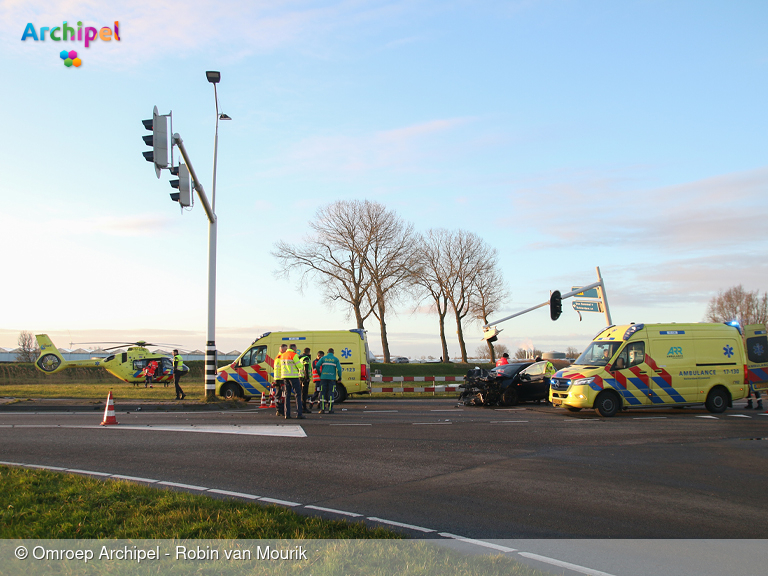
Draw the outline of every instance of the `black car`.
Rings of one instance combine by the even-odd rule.
[[[458,400],[460,405],[511,406],[526,401],[539,401],[548,399],[550,379],[545,373],[548,361],[537,362],[520,362],[498,366],[489,371],[480,369],[470,370],[464,378],[464,384],[458,386],[463,389]]]

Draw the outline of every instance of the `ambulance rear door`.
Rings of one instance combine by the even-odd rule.
[[[765,324],[754,324],[748,325],[744,328],[744,333],[747,357],[748,381],[755,390],[768,390],[768,336]]]

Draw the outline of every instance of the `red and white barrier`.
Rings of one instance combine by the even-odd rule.
[[[434,386],[432,387],[403,387],[397,388],[391,387],[371,388],[371,393],[376,393],[387,392],[392,393],[415,392],[451,392],[459,390],[458,386]]]
[[[450,377],[452,376],[442,377],[437,376],[407,377],[408,376],[394,377],[372,376],[372,382],[441,382],[445,381],[450,382],[463,381],[464,377],[462,376],[458,376]]]

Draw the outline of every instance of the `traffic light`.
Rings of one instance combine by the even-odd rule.
[[[142,123],[146,129],[152,131],[152,134],[143,137],[144,143],[152,147],[152,151],[145,151],[143,155],[147,161],[154,163],[156,174],[159,180],[161,169],[168,167],[168,140],[167,117],[159,115],[156,105],[153,111],[153,118],[150,120],[143,120]]]
[[[192,205],[192,191],[194,187],[188,168],[186,164],[180,163],[178,167],[172,167],[170,170],[173,175],[178,176],[178,179],[170,181],[170,186],[180,191],[177,193],[171,193],[171,197],[173,201],[178,201],[182,207],[188,207]]]
[[[560,316],[562,312],[562,302],[561,293],[558,289],[552,292],[550,299],[550,316],[553,321],[557,320]]]
[[[491,343],[497,341],[500,330],[495,327],[490,327],[492,328],[484,329],[483,339]]]

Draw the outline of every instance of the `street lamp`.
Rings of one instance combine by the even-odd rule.
[[[232,119],[225,114],[219,113],[216,85],[220,82],[221,74],[217,71],[206,71],[206,78],[214,87],[216,114],[212,191],[211,208],[214,218],[210,219],[209,232],[209,280],[208,303],[208,330],[206,348],[205,379],[206,399],[213,399],[215,395],[215,388],[217,363],[215,339],[215,304],[216,282],[216,255],[217,233],[217,219],[215,215],[217,160],[218,136],[218,123],[220,119],[227,120]]]

